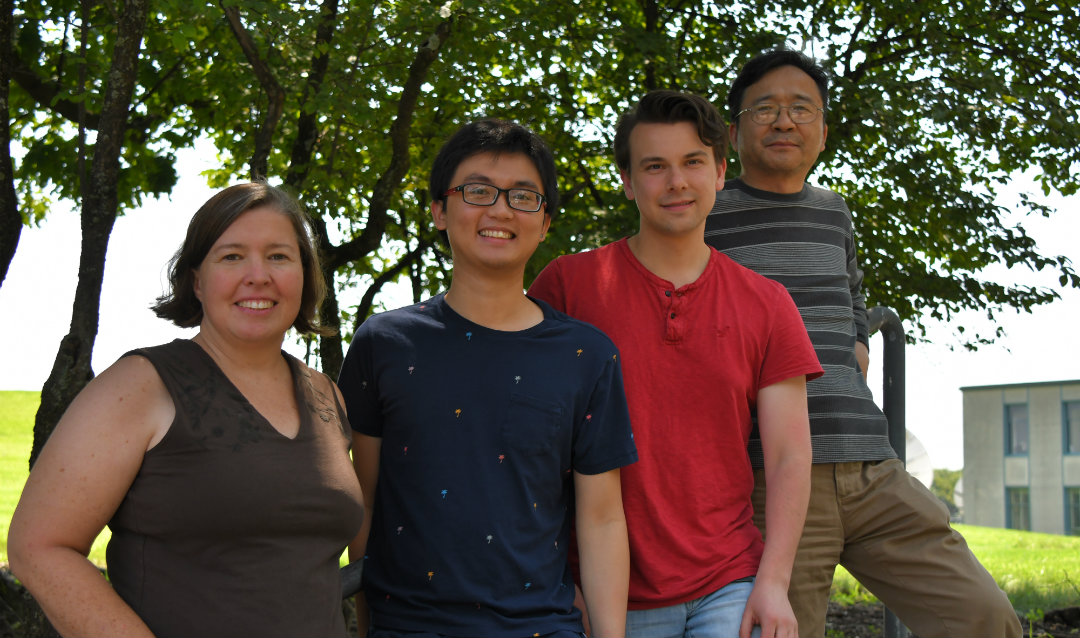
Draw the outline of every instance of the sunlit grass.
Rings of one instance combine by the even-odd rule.
[[[7,538],[10,521],[29,473],[28,462],[33,440],[33,427],[35,415],[40,402],[40,393],[28,391],[0,391],[0,563],[7,564]],[[105,567],[105,550],[110,534],[107,527],[92,545],[90,560],[100,567]]]
[[[973,552],[1007,595],[1015,608],[1022,614],[1035,609],[1048,610],[1080,605],[1080,537],[1038,533],[955,524],[956,529],[964,536]],[[843,567],[837,567],[831,597],[842,604],[877,601],[876,597],[859,584]]]

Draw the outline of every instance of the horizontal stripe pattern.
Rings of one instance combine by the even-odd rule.
[[[858,268],[850,213],[843,199],[831,191],[806,185],[800,193],[780,194],[752,189],[738,180],[731,180],[719,194],[706,223],[705,241],[741,264],[786,286],[798,308],[826,375],[807,384],[814,463],[880,460],[896,457],[888,441],[887,423],[858,369],[854,351],[856,340],[867,341],[866,307],[861,291],[862,273]],[[761,444],[755,427],[749,446],[751,461],[757,467],[764,465]]]

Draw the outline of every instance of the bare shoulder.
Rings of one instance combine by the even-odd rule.
[[[152,363],[145,357],[134,355],[123,357],[92,380],[74,400],[57,425],[57,433],[74,428],[100,434],[113,432],[145,442],[145,450],[156,444],[167,431],[175,416],[175,409],[172,399]]]

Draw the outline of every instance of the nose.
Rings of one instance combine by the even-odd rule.
[[[775,128],[785,130],[789,130],[795,128],[796,125],[790,117],[790,109],[787,107],[782,107],[772,125]]]
[[[679,166],[675,166],[670,169],[669,175],[668,188],[673,191],[685,189],[687,186],[687,181],[684,173]]]
[[[509,205],[509,192],[500,192],[495,201],[488,209],[488,214],[493,217],[500,218],[514,217],[514,211]]]
[[[245,282],[250,285],[257,285],[266,283],[270,278],[270,270],[269,265],[265,259],[257,258],[248,261],[248,268],[246,273]]]

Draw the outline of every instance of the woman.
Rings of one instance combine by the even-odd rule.
[[[357,534],[363,515],[362,497],[348,454],[348,427],[336,385],[280,349],[286,331],[321,332],[314,316],[325,290],[306,219],[293,198],[263,182],[233,186],[212,197],[193,217],[184,243],[170,264],[171,291],[154,306],[155,313],[183,327],[200,327],[195,338],[130,352],[92,381],[73,401],[34,465],[9,529],[10,570],[27,586],[61,635],[344,635],[338,562],[342,549]],[[86,558],[92,542],[107,522],[113,533],[106,553],[111,585]]]

